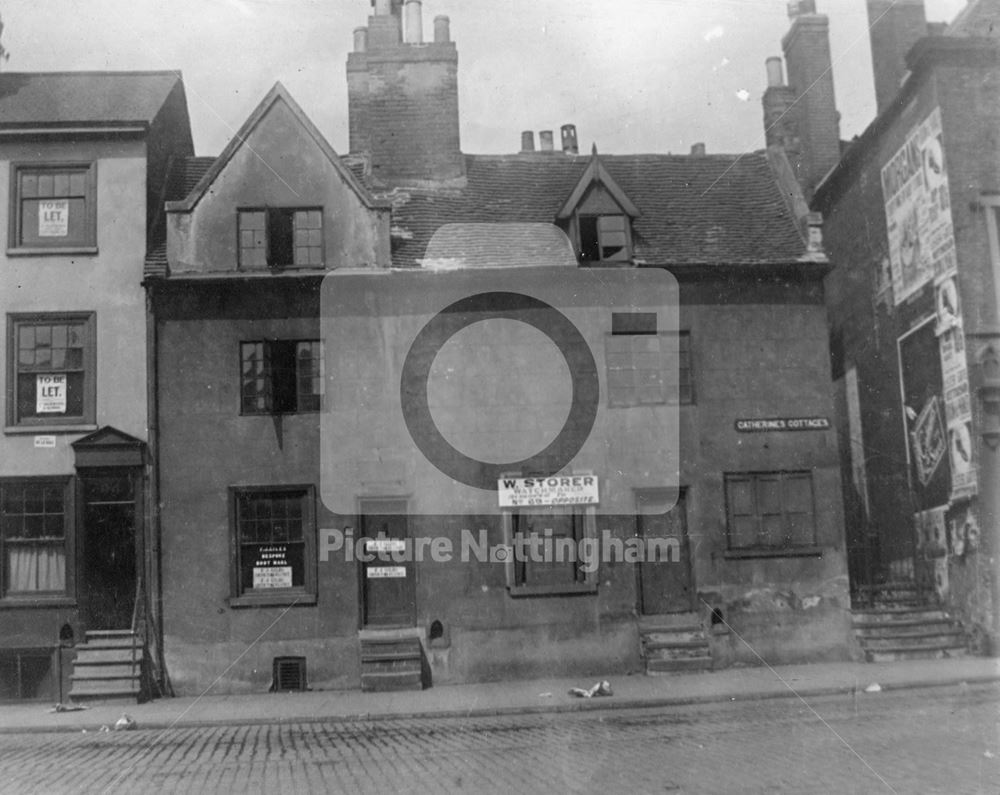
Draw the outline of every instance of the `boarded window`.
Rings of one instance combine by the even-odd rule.
[[[752,473],[726,475],[725,482],[729,549],[775,549],[815,545],[815,514],[811,473],[805,472],[784,472],[780,473]]]

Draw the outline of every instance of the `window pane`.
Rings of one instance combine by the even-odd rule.
[[[727,494],[730,511],[734,516],[746,515],[750,515],[754,514],[754,506],[751,480],[731,479],[727,481]]]
[[[240,548],[240,583],[242,591],[253,590],[255,581],[259,582],[258,589],[278,587],[301,587],[305,586],[304,530],[305,512],[303,492],[253,492],[237,495],[237,529]]]

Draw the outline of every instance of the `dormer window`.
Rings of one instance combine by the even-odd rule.
[[[590,162],[579,178],[575,186],[556,214],[556,223],[565,230],[575,246],[578,259],[582,263],[630,263],[633,258],[632,222],[641,216],[639,210],[605,167],[595,150]]]
[[[611,261],[630,261],[631,251],[629,231],[629,219],[624,215],[579,215],[579,248],[581,261],[588,262]]]
[[[241,269],[301,267],[318,267],[323,265],[323,247],[322,210],[317,208],[280,208],[271,207],[260,209],[239,210],[239,261]]]

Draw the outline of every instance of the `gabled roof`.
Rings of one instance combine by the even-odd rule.
[[[35,73],[0,72],[0,129],[44,127],[96,127],[114,124],[147,125],[152,122],[171,92],[182,80],[179,70],[148,72],[69,72]]]
[[[799,262],[806,250],[803,236],[763,151],[742,155],[600,155],[600,166],[636,207],[633,234],[636,258],[653,265],[688,264],[785,264]],[[592,157],[537,153],[499,156],[466,155],[466,186],[458,188],[399,188],[386,195],[393,201],[393,265],[406,267],[419,264],[435,231],[447,223],[555,223],[560,212],[593,165]]]
[[[276,102],[284,103],[348,185],[355,191],[365,206],[370,208],[387,206],[376,200],[350,169],[343,164],[340,157],[279,81],[273,87],[250,115],[225,148],[186,196],[180,201],[168,202],[167,212],[191,212],[235,154],[245,145],[247,139]]]
[[[634,219],[640,215],[639,211],[604,166],[600,160],[595,147],[590,162],[565,202],[557,214],[557,219],[566,219],[572,216],[574,212],[579,206],[589,188],[594,184],[602,185],[619,205],[625,214]]]

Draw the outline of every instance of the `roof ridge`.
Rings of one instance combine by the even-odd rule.
[[[34,77],[55,76],[150,76],[160,75],[182,77],[182,69],[167,69],[165,70],[72,70],[50,71],[4,71],[0,74],[0,78],[30,76]]]

